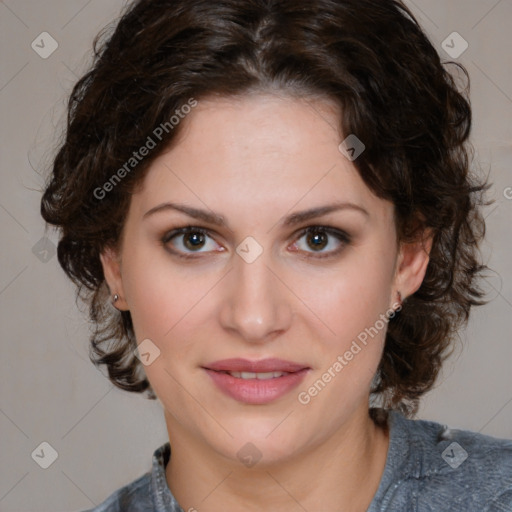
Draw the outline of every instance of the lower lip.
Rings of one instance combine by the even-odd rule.
[[[236,378],[226,373],[205,369],[205,370],[219,389],[227,395],[236,400],[243,403],[257,405],[266,404],[278,399],[286,394],[299,385],[304,379],[309,370],[305,369],[283,376],[266,380]]]

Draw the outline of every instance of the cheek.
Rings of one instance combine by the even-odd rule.
[[[186,272],[171,261],[170,257],[162,247],[149,248],[139,247],[132,243],[132,249],[123,259],[123,284],[138,341],[144,338],[154,339],[158,345],[162,342],[181,324],[180,319],[184,318],[189,310],[200,300],[203,285],[195,280],[188,280]]]
[[[212,276],[206,273],[192,276],[187,270],[171,262],[164,249],[145,250],[135,249],[123,259],[124,274],[123,279],[124,291],[129,300],[129,306],[137,343],[149,338],[159,350],[159,355],[151,364],[144,366],[144,370],[154,390],[159,398],[167,400],[171,397],[176,408],[186,407],[187,402],[179,383],[183,379],[179,376],[181,367],[180,362],[198,356],[194,351],[194,334],[201,322],[201,316],[206,314],[204,308],[209,306],[205,296],[207,290],[212,287]]]
[[[326,340],[332,340],[329,345],[341,350],[362,332],[374,325],[381,315],[386,313],[390,306],[389,300],[392,283],[393,263],[391,251],[387,257],[375,251],[367,251],[360,250],[352,252],[337,265],[335,270],[317,276],[311,280],[297,279],[297,295],[304,298],[304,302],[315,312],[321,322],[325,326]]]
[[[305,412],[313,417],[320,415],[325,428],[329,425],[333,428],[337,425],[341,417],[365,401],[381,359],[388,323],[380,317],[388,312],[389,279],[383,279],[377,271],[373,273],[348,273],[338,278],[335,286],[330,285],[326,291],[316,296],[316,303],[311,309],[320,311],[322,323],[328,326],[329,330],[325,329],[326,335],[317,340],[315,347],[317,365],[310,378],[301,386],[297,398],[300,404],[309,405]],[[334,405],[337,412],[332,411]],[[326,410],[331,412],[326,416]]]
[[[215,296],[215,286],[223,285],[219,274],[211,271],[198,272],[197,268],[176,263],[162,247],[134,249],[124,260],[126,275],[122,277],[126,295],[129,299],[129,305],[137,343],[148,338],[157,346],[162,357],[157,363],[144,368],[149,379],[168,379],[164,366],[180,372],[182,368],[180,361],[197,361],[202,354],[201,347],[197,347],[198,340],[204,339],[200,332],[205,329],[206,322],[212,318],[212,302]]]

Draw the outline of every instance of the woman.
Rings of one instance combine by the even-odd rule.
[[[162,403],[170,442],[154,452],[152,471],[111,495],[96,511],[338,511],[512,511],[512,442],[468,432],[448,430],[437,423],[408,419],[416,411],[419,398],[430,389],[460,327],[467,321],[470,308],[483,302],[478,282],[482,269],[476,250],[485,230],[480,210],[485,185],[469,173],[470,106],[411,13],[400,2],[389,0],[144,0],[133,3],[97,52],[94,66],[76,85],[70,98],[67,136],[59,151],[41,204],[44,219],[63,230],[58,251],[60,263],[88,305],[95,330],[91,340],[93,362],[107,367],[112,383],[127,391],[144,392]]]

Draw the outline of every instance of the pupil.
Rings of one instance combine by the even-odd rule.
[[[204,235],[200,233],[194,233],[188,235],[185,240],[185,246],[186,244],[188,248],[196,248],[201,245],[204,241]],[[191,243],[191,240],[195,240],[193,241]]]
[[[316,249],[322,249],[326,244],[326,235],[323,233],[313,233],[310,239],[316,241],[314,242],[312,247]]]

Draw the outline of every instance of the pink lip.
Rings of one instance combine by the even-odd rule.
[[[295,363],[281,359],[271,358],[255,361],[239,358],[234,358],[232,359],[227,359],[214,362],[204,365],[205,370],[206,369],[217,371],[224,371],[247,372],[261,373],[274,371],[291,372],[289,373],[296,372],[310,367],[306,365]]]
[[[221,391],[232,398],[243,403],[258,405],[269,403],[285,395],[302,382],[310,368],[304,365],[278,359],[266,359],[258,361],[252,361],[244,359],[227,359],[205,365],[203,368]],[[288,372],[288,375],[266,380],[237,378],[230,375],[226,371],[259,373],[272,372]]]

